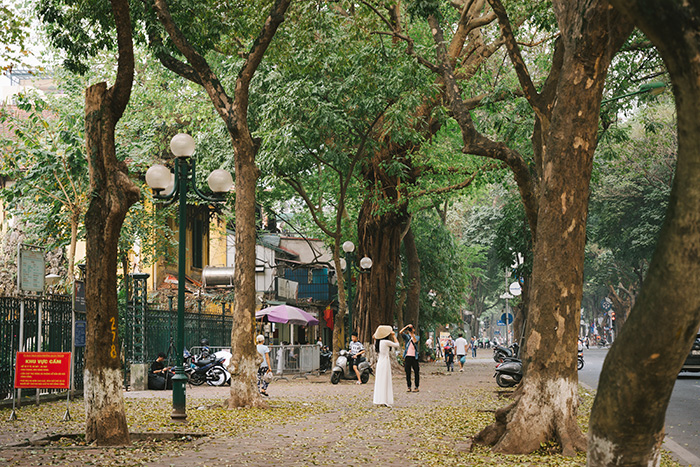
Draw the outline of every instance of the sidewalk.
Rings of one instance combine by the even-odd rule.
[[[36,446],[9,448],[7,444],[54,433],[82,433],[85,427],[82,400],[71,404],[72,422],[60,422],[66,403],[53,403],[35,407],[23,407],[18,413],[20,422],[6,422],[10,411],[0,410],[0,462],[4,465],[87,465],[218,466],[292,466],[325,465],[348,466],[374,465],[385,466],[530,465],[585,466],[585,455],[572,459],[555,456],[508,456],[492,454],[488,449],[477,446],[470,452],[472,436],[493,420],[493,410],[508,403],[503,398],[508,392],[497,387],[493,378],[494,361],[486,358],[474,359],[469,358],[463,371],[446,374],[443,362],[421,365],[421,393],[406,393],[404,375],[394,372],[393,384],[395,403],[391,409],[372,405],[373,377],[368,384],[359,386],[347,380],[335,385],[330,384],[329,375],[275,382],[268,388],[270,409],[225,409],[220,406],[229,393],[229,387],[187,387],[188,421],[185,425],[170,423],[171,391],[124,392],[131,433],[180,433],[179,440],[136,441],[128,448],[96,448],[65,439],[63,447]],[[189,438],[186,434],[206,434],[200,438]]]

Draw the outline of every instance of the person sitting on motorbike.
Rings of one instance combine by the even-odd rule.
[[[365,359],[361,356],[366,352],[363,346],[358,340],[358,333],[354,331],[351,335],[351,341],[349,345],[349,363],[357,376],[357,380],[356,384],[361,384],[361,376],[357,366],[360,363]]]

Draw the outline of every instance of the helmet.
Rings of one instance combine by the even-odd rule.
[[[209,346],[209,342],[207,338],[204,338],[200,340],[200,345],[203,347],[207,347]]]

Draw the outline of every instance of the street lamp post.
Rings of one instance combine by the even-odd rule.
[[[184,372],[183,360],[184,346],[185,281],[186,249],[186,212],[188,188],[191,187],[193,192],[203,200],[211,202],[220,202],[224,201],[223,195],[231,189],[233,182],[231,174],[221,169],[214,170],[207,179],[210,188],[215,196],[207,196],[198,189],[196,182],[195,160],[191,158],[195,148],[194,140],[189,134],[177,134],[171,140],[170,149],[176,157],[174,175],[167,167],[158,164],[149,168],[146,174],[146,182],[153,190],[156,199],[173,201],[179,199],[178,222],[178,241],[179,245],[178,260],[177,330],[176,337],[175,375],[173,379],[173,411],[171,416],[174,421],[186,421],[186,408],[185,385],[187,378]]]
[[[355,264],[356,257],[354,253],[355,247],[354,243],[351,241],[345,241],[342,246],[344,252],[347,259],[345,262],[346,276],[348,287],[348,335],[347,337],[349,340],[353,329],[353,319],[352,280],[352,268],[357,266]],[[359,261],[359,273],[368,273],[372,266],[372,259],[366,256]]]
[[[646,83],[642,85],[635,91],[623,95],[617,96],[601,101],[601,105],[614,101],[629,97],[636,95],[648,93],[654,96],[659,95],[664,92],[666,88],[666,84],[662,82],[653,82],[649,83]]]

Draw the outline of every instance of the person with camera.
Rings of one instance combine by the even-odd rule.
[[[164,361],[166,357],[166,353],[160,352],[158,355],[156,360],[152,363],[148,377],[148,388],[151,389],[162,390],[171,387],[171,368],[165,366]]]
[[[409,324],[399,331],[405,343],[404,356],[404,368],[406,376],[407,388],[408,386],[407,392],[411,392],[411,372],[413,371],[415,380],[413,392],[419,392],[420,375],[419,374],[419,351],[418,344],[420,337],[415,335],[415,330],[412,324]]]

